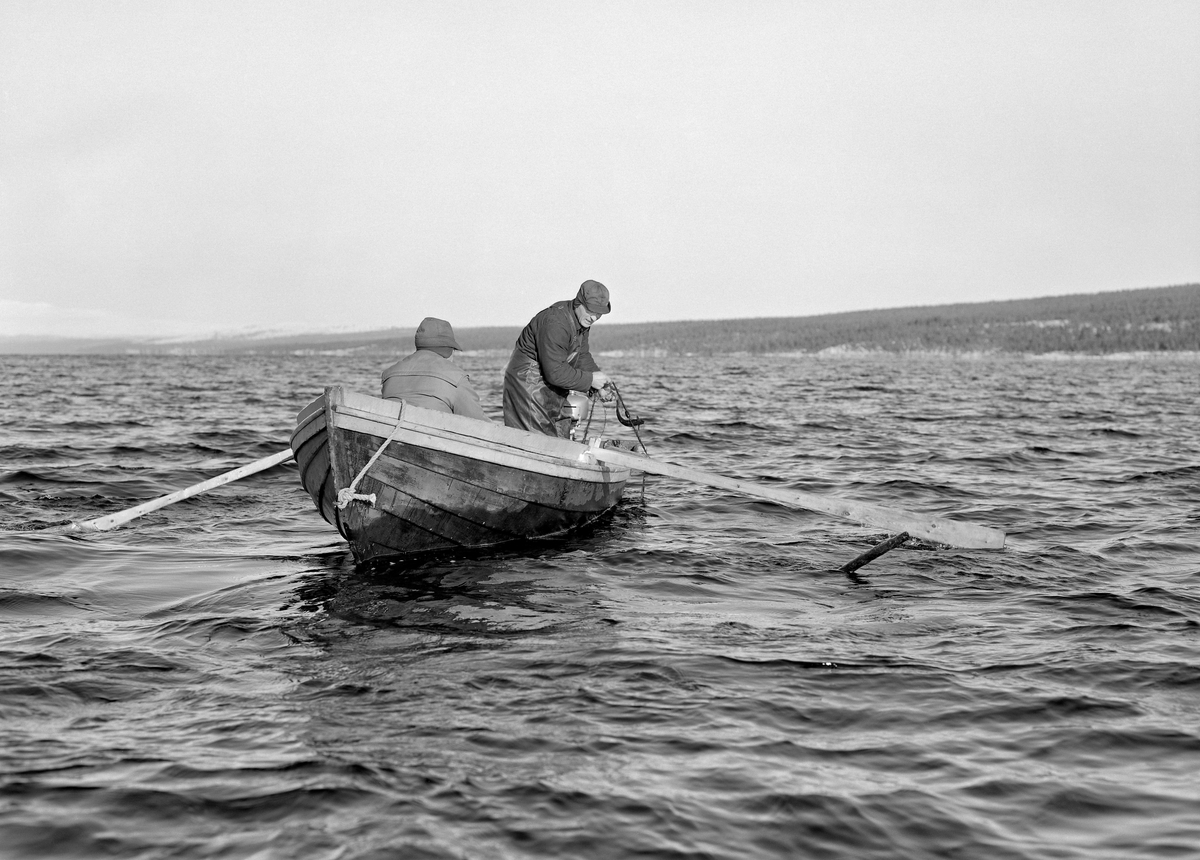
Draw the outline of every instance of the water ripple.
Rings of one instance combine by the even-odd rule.
[[[109,534],[70,534],[66,524],[121,509],[282,449],[296,409],[334,380],[372,391],[388,355],[208,357],[3,357],[0,441],[0,846],[15,857],[250,858],[501,857],[1170,858],[1200,854],[1200,540],[1200,443],[1194,433],[1194,363],[863,356],[607,359],[654,455],[697,469],[1002,527],[1011,535],[1007,550],[981,553],[910,542],[848,577],[838,568],[886,535],[870,528],[651,476],[634,482],[612,517],[574,538],[496,552],[355,568],[342,541],[314,512],[288,466],[166,508]],[[500,402],[500,358],[462,357],[493,413]],[[55,378],[79,395],[44,389]]]

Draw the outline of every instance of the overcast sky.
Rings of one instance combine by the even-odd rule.
[[[1160,286],[1200,281],[1200,2],[751,1],[521,2],[64,2],[0,1],[0,333],[161,334],[245,329],[412,326],[429,314],[460,325],[519,324],[592,277],[611,287],[615,322],[790,315]]]

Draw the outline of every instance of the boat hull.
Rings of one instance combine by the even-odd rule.
[[[619,502],[629,471],[597,463],[581,444],[358,394],[334,386],[300,413],[292,440],[302,482],[323,517],[338,528],[358,562],[442,551],[483,548],[563,534],[592,522]],[[339,509],[336,498],[342,490],[352,490],[355,498]]]

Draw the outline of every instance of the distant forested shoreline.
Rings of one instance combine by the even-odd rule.
[[[1182,286],[1010,301],[864,311],[795,318],[776,318],[614,325],[604,332],[602,349],[659,350],[668,353],[688,352],[701,354],[854,351],[979,353],[996,352],[1034,354],[1059,353],[1093,354],[1200,351],[1200,283]],[[602,342],[599,327],[593,337],[595,345]]]
[[[852,312],[805,317],[633,323],[600,322],[592,332],[592,350],[598,353],[673,355],[753,354],[848,351],[1047,354],[1083,354],[1200,352],[1200,283],[1177,286],[1031,299]],[[400,352],[412,349],[413,329],[390,329],[365,332],[264,337],[216,337],[205,340],[162,342],[122,340],[84,341],[0,338],[0,352],[133,353],[170,354],[317,352]],[[519,326],[456,329],[459,341],[468,352],[509,352],[520,330]]]

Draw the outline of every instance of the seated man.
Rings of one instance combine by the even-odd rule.
[[[414,338],[415,352],[385,369],[382,374],[382,397],[394,400],[403,400],[419,407],[485,420],[491,420],[482,410],[478,396],[471,386],[468,375],[449,360],[454,350],[462,350],[457,343],[450,322],[435,318],[425,318],[417,329]]]

